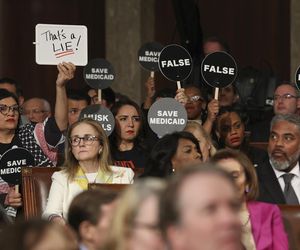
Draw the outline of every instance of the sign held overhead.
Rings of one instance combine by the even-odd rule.
[[[88,56],[87,45],[87,27],[82,25],[65,25],[43,24],[37,24],[35,28],[35,33],[36,59],[36,63],[42,65],[56,65],[64,61],[72,62],[76,65],[81,66],[85,66],[88,61],[87,54]]]

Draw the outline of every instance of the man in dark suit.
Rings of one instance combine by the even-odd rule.
[[[300,116],[293,114],[275,115],[271,122],[271,128],[269,140],[268,151],[269,158],[260,164],[256,168],[259,181],[260,194],[259,199],[261,201],[278,204],[299,204],[300,198],[300,171],[299,167],[300,145]]]

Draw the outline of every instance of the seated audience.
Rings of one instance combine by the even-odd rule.
[[[110,146],[113,160],[115,165],[132,168],[133,169],[140,168],[144,168],[146,163],[146,158],[149,146],[149,144],[146,139],[146,132],[144,128],[144,118],[141,110],[139,106],[134,102],[128,99],[127,100],[121,101],[115,103],[111,110],[115,118],[115,128],[113,132],[110,136]]]
[[[66,124],[64,121],[64,108],[60,108],[55,114],[55,119],[48,119],[48,121],[45,125],[41,124],[27,124],[19,129],[18,126],[20,115],[20,110],[17,97],[12,93],[4,89],[0,89],[0,154],[1,156],[13,148],[20,147],[27,149],[34,159],[33,166],[55,166],[56,162],[56,157],[55,153],[49,153],[54,148],[64,141],[60,131],[66,129]],[[22,205],[21,193],[15,192],[14,186],[9,185],[0,177],[0,186],[1,190],[0,199],[0,204],[4,206],[9,216],[16,217],[18,208]],[[59,71],[56,82],[56,106],[63,106],[63,100],[66,100],[65,89],[65,85],[67,81],[73,78],[75,69],[74,65],[70,63],[58,64],[58,69]],[[52,142],[54,142],[51,148],[46,142],[44,137],[48,134],[53,136]],[[26,159],[28,163],[31,160]],[[40,131],[43,133],[38,133]]]
[[[144,249],[151,250],[162,250],[166,249],[161,237],[159,229],[159,199],[161,194],[165,187],[165,183],[163,181],[155,179],[146,179],[142,181],[138,181],[131,186],[123,193],[118,201],[116,208],[112,216],[112,223],[109,229],[107,244],[101,249],[106,250],[140,250]]]
[[[101,125],[97,122],[89,118],[85,118],[77,122],[70,126],[66,137],[67,137],[65,153],[65,162],[63,170],[53,174],[51,187],[46,208],[43,216],[51,220],[63,223],[67,215],[70,203],[75,196],[88,188],[88,183],[112,183],[127,184],[132,183],[134,174],[132,170],[128,168],[122,168],[110,165],[110,154],[109,150],[108,139]]]
[[[288,240],[285,231],[279,208],[275,205],[261,202],[255,201],[258,196],[259,189],[258,186],[258,181],[255,170],[253,165],[246,155],[240,152],[228,149],[224,149],[217,152],[211,159],[211,161],[218,164],[222,168],[230,174],[231,174],[234,179],[239,191],[239,197],[242,203],[240,214],[243,229],[242,234],[242,241],[245,249],[255,249],[259,250],[268,249],[288,250]]]
[[[47,100],[40,98],[31,98],[23,103],[22,108],[22,114],[25,115],[28,120],[33,123],[43,123],[46,118],[51,116],[51,108],[49,103]]]
[[[149,156],[146,167],[143,177],[153,176],[154,177],[161,177],[163,178],[181,170],[185,165],[194,163],[201,162],[201,153],[197,139],[189,132],[174,132],[174,133],[163,136],[154,146]]]
[[[194,136],[198,141],[200,149],[202,156],[202,161],[205,162],[216,152],[216,148],[215,148],[209,135],[204,129],[200,123],[196,121],[188,121],[186,126],[184,130],[185,131],[192,133]]]
[[[241,151],[245,153],[255,165],[264,160],[267,156],[266,152],[263,150],[249,146],[249,142],[245,132],[245,123],[242,118],[244,115],[235,110],[230,108],[224,108],[220,110],[220,113],[216,122],[216,134],[218,138],[219,142],[219,148],[228,148]]]
[[[274,116],[271,122],[271,130],[269,138],[268,151],[268,156],[265,160],[258,164],[258,167],[256,168],[259,181],[259,186],[260,190],[259,195],[259,200],[261,201],[278,204],[284,204],[299,205],[300,197],[300,172],[299,168],[300,146],[300,117],[296,114],[286,114],[284,115],[278,115]]]
[[[55,224],[40,219],[31,220],[22,222],[20,221],[13,225],[6,227],[4,231],[0,235],[0,243],[1,249],[10,250],[78,250],[78,243],[75,236],[71,230],[65,226]]]
[[[97,189],[99,190],[88,190],[81,193],[75,197],[71,203],[68,214],[68,222],[70,226],[74,229],[76,233],[80,243],[80,249],[85,250],[96,250],[103,246],[104,240],[106,239],[108,230],[110,225],[111,217],[116,202],[114,202],[117,196],[115,192],[104,190]]]
[[[197,165],[194,167],[187,168],[172,177],[161,197],[160,208],[160,226],[168,247],[167,249],[174,250],[240,250],[244,249],[241,243],[241,223],[239,217],[240,204],[237,189],[230,175],[221,169],[215,168],[216,167],[208,163],[201,165]]]

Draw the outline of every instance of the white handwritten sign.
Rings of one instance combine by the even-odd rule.
[[[80,25],[64,25],[42,24],[37,24],[35,30],[36,39],[35,43],[36,47],[36,63],[43,65],[56,65],[61,62],[65,61],[74,63],[76,65],[81,66],[85,66],[88,61],[87,54],[88,56],[87,45],[87,27]]]

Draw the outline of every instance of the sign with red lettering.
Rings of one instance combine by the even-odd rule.
[[[56,65],[64,61],[67,62],[71,62],[76,65],[80,66],[84,66],[88,63],[87,38],[87,27],[82,25],[65,25],[43,24],[37,24],[35,28],[35,39],[36,39],[34,43],[36,47],[36,63],[42,65]]]

